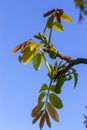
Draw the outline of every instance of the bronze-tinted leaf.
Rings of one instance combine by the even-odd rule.
[[[50,128],[51,128],[51,124],[49,116],[47,111],[45,112],[46,118],[46,122],[49,127]]]
[[[30,40],[24,42],[18,45],[12,50],[12,54],[16,53],[17,51],[21,49],[21,52],[23,52],[24,48],[25,50],[26,45],[30,43],[31,42],[31,38]]]
[[[47,109],[50,115],[55,121],[59,121],[59,117],[57,111],[56,110],[51,103],[48,102],[47,105]]]
[[[45,110],[41,110],[35,117],[32,122],[33,124],[36,123],[37,119],[38,121],[39,119],[43,113],[44,111]]]
[[[49,29],[51,29],[53,25],[54,16],[52,15],[53,16],[49,17],[46,25]]]
[[[44,125],[45,120],[46,116],[45,118],[45,113],[44,113],[41,118],[40,121],[39,125],[40,129],[42,129]]]
[[[12,50],[12,54],[16,53],[17,51],[21,49],[22,45],[23,44],[21,44],[17,46]]]
[[[44,104],[44,102],[40,102],[32,111],[32,117],[35,117],[39,111],[40,111]]]

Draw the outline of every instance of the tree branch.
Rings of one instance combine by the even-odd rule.
[[[75,65],[82,64],[87,64],[87,58],[82,58],[72,59],[71,57],[63,55],[63,54],[59,52],[58,51],[56,56],[63,60],[64,60],[69,64],[60,71],[62,72],[66,72],[72,67]]]

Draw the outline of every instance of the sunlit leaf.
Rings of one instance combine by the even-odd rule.
[[[47,109],[50,115],[54,120],[58,122],[59,121],[59,117],[57,112],[53,105],[50,105],[52,104],[48,102],[47,105]]]
[[[48,88],[47,84],[43,84],[40,90],[40,92],[47,90],[48,90]]]
[[[42,94],[41,92],[38,98],[38,103],[40,103],[45,96],[46,94],[46,92],[42,92]]]
[[[61,32],[65,31],[64,30],[64,29],[61,23],[57,22],[54,22],[53,24],[53,28],[58,31]]]
[[[31,48],[30,49],[32,52],[34,49],[38,50],[42,45],[35,42],[32,42],[27,46]]]
[[[40,111],[44,104],[44,102],[40,102],[32,111],[32,117],[35,117],[39,111]]]
[[[36,70],[40,69],[42,64],[42,60],[43,58],[41,54],[37,53],[33,58],[33,66],[35,69]]]
[[[56,95],[52,93],[49,95],[49,99],[53,106],[54,106],[59,109],[63,107],[63,105],[61,99]]]
[[[78,75],[75,69],[73,68],[70,69],[72,70],[74,77],[74,89],[76,87],[78,80]]]
[[[63,20],[68,22],[72,22],[72,18],[68,15],[64,13],[61,15],[61,19],[63,19]]]
[[[29,46],[28,49],[27,47],[23,55],[22,59],[24,64],[28,64],[32,59],[35,55],[36,54],[36,50],[31,51],[30,48]]]

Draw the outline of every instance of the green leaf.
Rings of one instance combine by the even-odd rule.
[[[53,106],[54,106],[58,109],[62,108],[63,106],[61,99],[56,95],[52,93],[49,95],[49,99]]]
[[[61,19],[62,19],[68,22],[72,22],[72,18],[68,15],[64,13],[61,15]]]
[[[48,90],[48,88],[47,84],[43,84],[40,90],[40,92],[47,90]]]
[[[72,70],[74,77],[74,89],[76,87],[78,80],[78,75],[75,69],[73,68],[70,69]]]
[[[57,22],[54,22],[53,24],[53,28],[58,31],[60,32],[64,32],[64,29],[61,23]]]
[[[39,70],[40,69],[42,64],[42,60],[43,58],[41,54],[37,53],[33,58],[33,68],[34,66],[35,70]]]
[[[52,28],[53,24],[54,16],[52,15],[50,18],[49,16],[46,26],[47,27],[50,29]]]
[[[26,51],[25,49],[22,59],[24,64],[28,64],[33,58],[35,56],[36,52],[35,50],[31,51],[29,46],[27,49],[26,47]]]
[[[40,103],[45,96],[46,94],[46,92],[42,92],[42,94],[41,92],[38,98],[38,103]]]
[[[49,89],[50,91],[55,92],[55,85],[51,85]]]

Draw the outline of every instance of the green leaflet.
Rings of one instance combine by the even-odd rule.
[[[73,68],[70,69],[72,70],[74,77],[74,89],[76,87],[78,80],[78,75],[75,69]]]
[[[72,22],[72,18],[68,15],[64,13],[61,15],[61,19],[62,19],[68,22]]]
[[[49,96],[49,99],[53,106],[54,106],[58,109],[62,108],[63,106],[61,99],[56,95],[53,93],[52,92]]]
[[[58,31],[60,32],[64,32],[64,29],[61,23],[57,22],[54,22],[53,24],[53,28]]]
[[[48,90],[48,88],[47,84],[43,84],[40,90],[40,92],[47,90]]]
[[[51,85],[49,89],[51,91],[55,93],[55,85]]]
[[[42,62],[43,59],[42,54],[37,53],[33,58],[33,66],[35,70],[39,70],[41,68]]]
[[[45,96],[46,94],[46,92],[42,92],[42,94],[41,92],[38,98],[38,103],[40,103]]]

